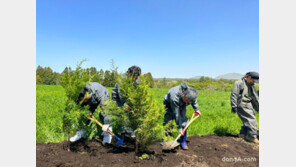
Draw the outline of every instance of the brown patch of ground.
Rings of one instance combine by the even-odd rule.
[[[61,167],[70,166],[98,166],[102,167],[109,166],[116,166],[120,167],[125,166],[160,166],[158,167],[167,166],[173,167],[198,166],[205,167],[212,166],[216,167],[223,166],[259,166],[259,150],[254,148],[255,144],[245,143],[247,142],[234,137],[209,135],[207,136],[196,136],[188,137],[188,144],[189,150],[183,150],[178,147],[174,150],[170,151],[163,151],[159,143],[149,147],[150,152],[146,154],[146,158],[142,159],[138,158],[142,155],[135,156],[134,147],[131,143],[124,147],[117,147],[113,145],[105,146],[101,146],[101,139],[94,139],[90,141],[80,141],[69,146],[67,141],[60,143],[47,143],[49,144],[39,143],[36,144],[36,162],[37,166],[57,166]]]

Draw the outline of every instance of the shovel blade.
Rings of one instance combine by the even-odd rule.
[[[122,140],[118,140],[115,144],[119,146],[125,145],[124,144],[124,142]]]
[[[171,150],[178,146],[179,145],[181,144],[179,143],[174,141],[171,141],[163,143],[162,147],[164,151],[165,150]]]
[[[115,144],[119,146],[125,145],[124,144],[124,138],[121,138],[115,135],[113,136],[116,138],[117,142]]]

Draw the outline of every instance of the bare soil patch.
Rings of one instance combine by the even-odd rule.
[[[60,167],[73,166],[98,166],[102,167],[111,166],[125,167],[134,166],[155,166],[159,167],[166,166],[172,167],[199,166],[204,167],[211,166],[215,167],[242,166],[259,166],[259,152],[258,145],[245,142],[245,141],[233,136],[224,136],[208,135],[206,136],[196,136],[188,137],[188,144],[189,150],[183,150],[179,147],[171,151],[163,151],[160,144],[155,144],[150,147],[148,152],[135,155],[133,142],[128,139],[126,147],[118,147],[113,144],[106,146],[102,146],[101,139],[94,139],[89,141],[81,140],[73,144],[70,144],[66,141],[59,143],[36,143],[36,166],[56,166]]]

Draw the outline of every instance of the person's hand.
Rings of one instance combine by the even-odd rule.
[[[232,108],[231,112],[234,113],[238,112],[237,111],[237,108]]]
[[[196,115],[194,116],[201,116],[201,114],[199,110],[196,110],[194,114]]]
[[[109,130],[110,125],[109,124],[105,124],[102,126],[102,130],[106,132],[110,131]]]
[[[179,133],[182,137],[184,134],[184,132],[182,128],[179,129]]]

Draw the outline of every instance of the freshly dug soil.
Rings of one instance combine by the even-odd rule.
[[[197,136],[187,137],[189,150],[183,150],[179,147],[171,151],[163,151],[160,144],[151,145],[148,152],[135,154],[134,147],[131,140],[127,140],[127,145],[124,147],[118,147],[113,144],[106,146],[102,146],[101,139],[94,139],[90,141],[81,140],[70,145],[67,141],[60,143],[36,143],[36,166],[57,166],[61,167],[72,166],[86,166],[84,167],[97,166],[103,167],[110,166],[124,167],[135,166],[145,166],[150,167],[155,166],[159,167],[166,166],[172,167],[193,166],[210,167],[227,166],[259,166],[259,149],[258,145],[245,142],[243,139],[237,137],[225,136],[208,135],[206,136]]]

